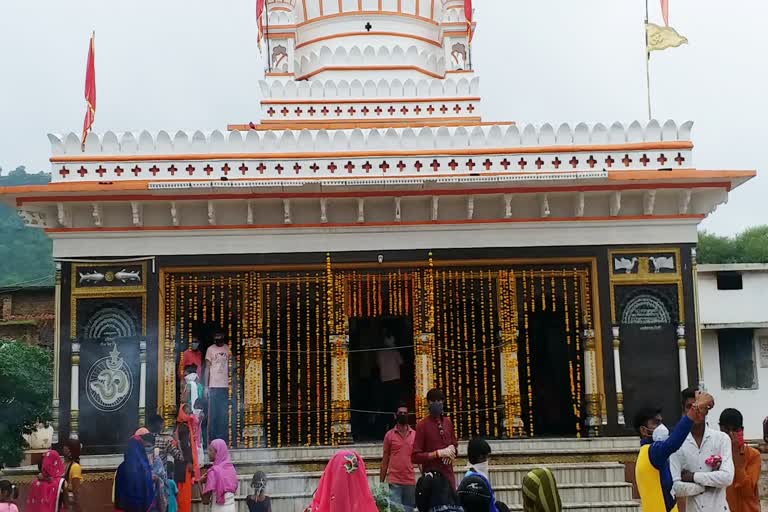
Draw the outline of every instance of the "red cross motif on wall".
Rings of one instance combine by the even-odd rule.
[[[211,175],[214,169],[213,168],[213,167],[209,164],[204,167],[204,172],[209,176]]]
[[[370,111],[367,106],[364,106],[361,110],[364,116],[368,116],[367,115]]]
[[[278,175],[281,175],[284,168],[280,163],[278,163],[275,168],[276,172],[277,170]]]
[[[339,107],[337,107],[334,111],[338,117],[339,116],[343,113],[343,110]]]
[[[431,115],[433,114],[435,110],[433,106],[430,104],[427,109],[427,112]]]
[[[297,162],[296,162],[293,168],[294,172],[298,175],[302,168],[300,164]]]
[[[662,152],[657,160],[658,163],[663,166],[668,160]]]
[[[334,173],[337,168],[338,168],[335,164],[334,162],[331,162],[329,166],[328,164],[328,170],[332,173]]]
[[[353,105],[348,110],[348,112],[350,116],[354,116],[357,111],[356,110]]]
[[[462,109],[460,105],[458,104],[456,104],[453,109],[456,114],[458,114],[460,113]]]
[[[420,115],[420,114],[422,110],[420,106],[418,105],[415,106],[413,110],[416,115]]]
[[[646,154],[643,154],[639,161],[642,163],[643,167],[646,167],[650,160],[647,156]]]
[[[471,158],[466,164],[471,173],[476,165]]]
[[[606,159],[605,162],[607,165],[607,167],[611,168],[613,164],[614,162],[615,164],[615,160],[609,155]]]
[[[552,163],[555,168],[555,169],[559,169],[559,168],[562,163],[562,161],[558,158],[560,157],[556,157],[552,162]]]
[[[380,106],[377,106],[374,111],[376,114],[380,116],[383,111]]]
[[[227,176],[231,169],[227,162],[222,168],[222,172],[223,172],[225,176]]]
[[[504,158],[500,163],[506,171],[508,168],[511,164],[512,163],[507,160],[509,159]]]
[[[284,108],[280,111],[283,115],[283,116],[287,116],[290,112],[288,108],[286,107],[282,107]]]
[[[370,173],[369,172],[372,167],[372,166],[369,161],[366,161],[362,166],[366,173]]]
[[[80,176],[81,178],[85,176],[86,175],[88,171],[87,170],[84,166],[81,166],[78,170],[77,172]]]
[[[572,168],[576,169],[579,163],[579,161],[574,155],[569,162],[571,164]]]
[[[124,170],[119,166],[117,166],[114,171],[114,172],[117,176],[121,176],[124,172]]]
[[[390,106],[387,110],[387,111],[390,115],[394,115],[394,114],[396,111],[396,109],[392,106]]]
[[[276,112],[273,107],[269,107],[269,110],[268,108],[267,112],[270,117],[273,117]]]
[[[321,113],[325,116],[327,116],[330,111],[329,110],[325,105],[321,110]]]
[[[397,169],[398,168],[400,172],[404,172],[403,171],[406,167],[406,166],[402,160],[400,160],[397,165]]]
[[[348,161],[346,165],[344,167],[347,171],[347,172],[351,174],[355,168],[355,165],[350,161]]]
[[[409,109],[404,105],[400,110],[401,114],[405,116],[409,111]]]
[[[294,111],[295,114],[300,117],[303,112],[303,110],[299,107],[297,107]]]
[[[138,177],[138,176],[141,172],[141,168],[137,165],[131,171],[134,175],[134,176]]]
[[[435,159],[433,159],[433,161],[430,165],[431,169],[432,167],[433,172],[438,172],[438,171],[440,167],[440,163]]]
[[[417,172],[421,172],[420,171],[423,166],[423,165],[420,161],[416,161],[414,165],[415,169],[416,167]]]
[[[309,113],[311,117],[314,116],[314,115],[316,112],[315,108],[312,106],[311,105],[307,112]]]
[[[382,171],[382,173],[386,173],[390,166],[386,161],[383,161],[382,164],[379,165],[379,167]]]
[[[70,174],[70,172],[66,167],[62,167],[59,172],[59,173],[61,176],[66,178],[66,176]]]
[[[587,162],[590,168],[594,168],[597,162],[594,158],[593,155],[590,155],[589,160],[588,158]]]
[[[311,171],[312,169],[313,173],[315,173],[319,170],[319,166],[315,163],[313,163],[310,167]]]
[[[186,170],[190,176],[194,173],[195,169],[195,167],[193,167],[190,163],[186,169]]]
[[[475,107],[471,104],[470,104],[466,107],[468,112],[471,113],[475,110]]]
[[[248,167],[243,163],[241,165],[238,169],[241,173],[243,175],[245,175],[248,170]],[[262,169],[261,168],[260,173],[264,170]]]
[[[483,164],[484,168],[485,166],[486,171],[489,171],[493,165],[490,159],[486,159],[486,160]]]
[[[622,163],[626,166],[624,167],[629,167],[633,160],[630,158],[628,154],[625,154],[624,158],[623,156]]]
[[[96,170],[95,172],[100,176],[98,177],[103,177],[107,170],[100,165]]]
[[[541,169],[544,163],[544,162],[539,156],[536,161],[533,163],[536,165],[537,169]]]
[[[448,110],[447,106],[443,104],[440,109],[441,113],[445,114]]]
[[[266,169],[266,166],[262,163],[264,162],[260,162],[258,166],[256,168],[259,173],[259,174],[263,174]]]
[[[172,176],[176,176],[175,175],[178,170],[175,166],[176,165],[171,165],[168,169],[168,171]],[[117,169],[114,171],[117,172]]]
[[[524,158],[521,157],[521,158],[518,163],[518,164],[522,170],[524,170],[527,163],[524,159]]]
[[[155,165],[153,165],[149,170],[153,176],[156,176],[159,172],[160,169]]]
[[[448,164],[452,171],[455,171],[458,166],[458,163],[454,160],[456,159],[452,159]]]
[[[678,156],[674,159],[679,166],[682,166],[685,161],[685,159],[680,152],[676,155]]]

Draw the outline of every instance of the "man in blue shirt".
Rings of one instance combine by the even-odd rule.
[[[642,503],[642,512],[677,512],[676,500],[672,493],[673,480],[670,470],[669,457],[680,449],[695,423],[703,421],[709,411],[714,405],[714,398],[707,393],[697,392],[695,403],[681,419],[671,434],[663,424],[660,410],[646,408],[639,411],[635,417],[634,426],[641,438],[641,447],[636,466],[636,479]]]

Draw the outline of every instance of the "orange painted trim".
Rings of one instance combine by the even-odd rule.
[[[269,9],[272,11],[278,11],[287,12],[291,12],[291,9],[287,8],[289,7],[278,6],[274,6]]]
[[[324,9],[323,0],[319,0],[319,11],[320,17],[323,17],[324,13]]]
[[[343,0],[338,0],[338,8],[340,13],[344,12],[343,11],[343,4],[342,6]]]
[[[420,0],[416,0],[415,3],[415,13],[416,15],[420,15]]]
[[[402,0],[397,0],[397,9],[398,13],[402,13]]]
[[[415,119],[411,119],[395,122],[384,120],[380,122],[358,122],[352,119],[335,122],[330,121],[326,124],[304,124],[297,120],[293,121],[275,122],[268,124],[260,124],[251,129],[249,125],[228,125],[227,130],[248,131],[252,129],[258,131],[265,131],[283,129],[301,130],[306,129],[344,129],[365,128],[410,128],[456,126],[470,127],[479,126],[505,126],[514,125],[514,122],[498,123],[494,122],[472,121],[467,118],[446,118],[442,120],[435,120],[423,121]]]
[[[384,31],[372,31],[370,32],[352,32],[338,33],[320,37],[303,42],[296,45],[295,49],[299,49],[306,46],[328,40],[339,38],[363,36],[390,36],[406,38],[422,41],[437,47],[442,47],[441,42],[417,35],[398,32]]]
[[[375,118],[367,119],[350,119],[340,121],[338,125],[347,126],[351,124],[368,127],[375,126],[391,125],[400,126],[416,126],[421,122],[426,122],[435,123],[441,121],[449,122],[453,121],[460,125],[480,121],[481,117],[456,117],[446,118],[424,117],[415,117],[413,118],[391,118],[379,119]],[[329,124],[334,126],[334,122],[327,119],[308,120],[291,119],[287,120],[262,120],[261,126],[264,126],[266,130],[273,129],[278,129],[290,125],[300,124],[306,126],[313,126]]]
[[[382,0],[378,0],[378,10],[381,12],[383,9],[383,2]]]
[[[378,191],[373,190],[329,192],[284,192],[252,193],[192,194],[187,193],[169,194],[166,190],[159,194],[150,193],[98,196],[90,195],[68,196],[31,196],[18,199],[17,205],[32,203],[124,202],[131,201],[151,202],[225,200],[290,199],[321,199],[418,197],[445,196],[449,197],[471,195],[476,196],[510,194],[566,193],[581,192],[601,192],[618,191],[627,192],[651,190],[705,189],[730,188],[730,182],[725,181],[717,182],[695,182],[660,184],[648,183],[552,186],[529,186],[422,190]]]
[[[290,76],[294,76],[294,73],[290,72],[269,72],[265,73],[265,76],[286,77]]]
[[[308,18],[308,13],[307,9],[306,0],[302,0],[304,17],[305,23]]]
[[[295,33],[288,32],[282,33],[272,33],[270,29],[270,33],[266,34],[266,38],[271,39],[269,40],[278,39],[283,39],[287,38],[291,39],[295,39],[296,36]]]
[[[356,99],[352,98],[296,100],[292,99],[261,100],[261,105],[281,105],[286,104],[290,105],[297,104],[356,104],[399,103],[413,103],[442,102],[446,103],[472,101],[481,101],[480,97],[428,97],[424,98],[388,98],[376,99],[360,98]]]
[[[304,75],[297,77],[297,80],[306,80],[315,76],[320,73],[327,71],[396,71],[400,70],[407,71],[416,71],[433,78],[439,79],[443,79],[444,76],[424,69],[418,66],[410,65],[403,66],[391,65],[378,65],[374,66],[324,66]]]
[[[295,24],[290,24],[288,25],[270,25],[269,30],[271,31],[270,32],[274,30],[282,30],[293,31],[297,28]]]
[[[363,11],[363,0],[358,0],[358,11]]]
[[[191,226],[170,226],[142,227],[132,226],[109,228],[98,227],[80,228],[45,228],[46,233],[106,232],[188,231],[207,230],[262,229],[297,229],[353,227],[363,228],[378,227],[451,225],[513,224],[539,222],[547,223],[556,222],[570,222],[639,221],[680,219],[703,220],[706,216],[702,214],[690,214],[688,215],[628,216],[601,216],[576,218],[572,217],[565,217],[494,219],[481,220],[469,219],[426,221],[420,221],[348,223],[312,223],[300,224],[238,225],[214,226],[209,225]]]
[[[474,73],[474,70],[448,70],[447,69],[446,74],[470,74]]]
[[[540,146],[528,147],[486,148],[458,148],[444,149],[368,151],[310,152],[280,153],[208,153],[140,155],[72,155],[56,156],[49,158],[52,163],[75,163],[168,161],[254,160],[281,160],[335,158],[351,158],[437,155],[453,156],[458,155],[470,156],[499,154],[571,153],[594,152],[633,151],[667,149],[692,149],[693,143],[685,141],[670,141],[668,142],[636,143],[609,145]]]
[[[445,37],[463,37],[467,35],[467,30],[462,30],[464,31],[446,31],[443,33]]]
[[[324,21],[335,18],[349,16],[359,16],[363,15],[368,16],[374,15],[391,16],[400,16],[409,17],[433,25],[438,25],[438,22],[431,19],[406,13],[398,13],[395,11],[383,11],[381,4],[381,0],[379,0],[379,10],[363,11],[362,13],[356,12],[335,13],[314,18],[297,24],[297,27],[302,27],[308,24]]]

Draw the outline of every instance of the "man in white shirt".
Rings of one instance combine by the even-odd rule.
[[[686,498],[686,512],[730,512],[726,497],[726,489],[732,484],[734,477],[734,465],[732,457],[732,443],[728,435],[708,427],[705,421],[696,422],[679,451],[670,458],[670,468],[673,480],[673,491],[677,498]],[[688,388],[682,392],[682,403],[686,413],[695,402],[696,388]]]

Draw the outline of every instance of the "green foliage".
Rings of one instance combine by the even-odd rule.
[[[392,502],[390,499],[390,495],[389,484],[383,483],[373,487],[372,492],[379,512],[403,512],[404,508],[398,503]]]
[[[43,231],[39,229],[25,227],[13,208],[5,205],[0,205],[0,286],[14,286],[18,283],[22,286],[41,286],[53,284],[54,267],[52,257],[52,242]],[[0,174],[0,187],[9,186],[44,184],[50,182],[50,175],[44,173],[28,174],[22,165],[4,176]]]
[[[20,341],[0,340],[0,467],[19,464],[26,446],[22,434],[30,434],[38,422],[46,422],[50,420],[50,410],[52,395],[52,367],[51,358],[46,350]]]
[[[699,237],[697,255],[698,262],[704,264],[758,263],[768,263],[768,225],[750,227],[739,234],[730,237],[724,236],[719,236],[706,232],[700,232]]]

